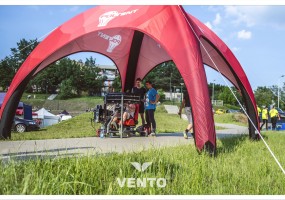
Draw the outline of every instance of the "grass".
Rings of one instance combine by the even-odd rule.
[[[49,94],[35,94],[37,98],[33,98],[34,94],[30,94],[32,97],[31,99],[27,99],[27,95],[30,93],[25,93],[22,97],[21,101],[25,103],[33,106],[33,108],[38,108],[38,109],[43,107],[49,110],[50,110],[56,114],[59,111],[65,110],[73,112],[83,112],[87,109],[93,108],[98,104],[102,104],[103,102],[103,97],[93,97],[85,96],[76,98],[72,98],[67,100],[60,100],[56,99],[52,101],[46,99],[51,95]]]
[[[29,132],[21,133],[15,133],[17,132],[12,133],[12,140],[28,140],[47,139],[70,138],[91,137],[96,135],[95,130],[99,128],[100,124],[96,123],[92,123],[92,125],[95,125],[95,129],[91,126],[91,118],[93,118],[93,112],[87,112],[89,113],[84,113],[77,116],[71,119],[52,126],[47,127],[38,131]],[[180,119],[178,115],[169,115],[166,111],[163,106],[159,106],[156,111],[155,116],[157,123],[157,133],[165,133],[182,132],[187,127],[188,121]],[[217,130],[224,129],[221,127],[216,127]]]
[[[121,154],[113,153],[105,155],[101,154],[90,156],[74,158],[55,158],[37,159],[22,161],[11,161],[4,164],[0,165],[0,194],[79,194],[83,195],[98,194],[114,194],[118,195],[122,194],[126,195],[133,194],[137,195],[142,194],[173,194],[171,195],[200,194],[274,194],[285,195],[285,190],[284,183],[285,177],[275,162],[262,142],[251,142],[246,136],[218,139],[218,155],[215,159],[203,153],[200,156],[193,145],[186,145],[175,147],[166,147],[158,149],[151,149],[146,151],[135,153],[125,153]],[[165,188],[151,187],[148,184],[146,188],[137,188],[119,187],[117,180],[118,176],[120,178],[129,177],[167,178],[167,184]],[[285,134],[278,132],[267,132],[264,136],[280,161],[285,166],[284,145]],[[140,162],[138,163],[150,162],[154,163],[144,172],[140,172],[134,169],[130,162]]]
[[[68,195],[75,194],[90,195],[94,194],[135,195],[144,194],[148,195],[159,194],[185,195],[214,194],[262,194],[285,195],[285,177],[266,148],[262,141],[254,142],[248,140],[248,136],[239,136],[217,140],[217,158],[209,157],[206,153],[198,154],[194,145],[184,145],[173,147],[154,148],[146,151],[120,154],[114,153],[75,157],[58,158],[44,157],[31,157],[27,160],[17,161],[12,158],[0,164],[0,194],[43,194],[52,195],[64,194]],[[13,133],[12,140],[42,139],[95,136],[95,131],[90,124],[91,113],[84,113],[72,119],[36,132],[28,132],[24,134]],[[158,132],[180,132],[187,126],[187,121],[182,120],[176,115],[167,115],[165,109],[160,105],[155,114],[157,120]],[[117,182],[117,178],[167,178],[167,184],[165,188],[152,187],[148,184],[146,188],[136,188],[120,187]],[[284,148],[285,132],[274,132],[270,131],[264,133],[265,139],[283,166],[285,166]],[[222,123],[232,123],[244,126],[244,117],[226,113],[224,115],[215,115],[215,121]],[[152,162],[151,166],[144,172],[138,172],[129,162]],[[82,98],[70,100],[78,103]],[[85,99],[91,104],[95,99]]]
[[[248,126],[248,124],[247,117],[243,114],[238,114],[228,113],[224,113],[226,114],[221,114],[219,115],[215,114],[214,117],[215,122],[218,123],[224,123],[233,124],[241,126]]]
[[[12,140],[28,140],[47,139],[68,138],[77,138],[82,137],[95,136],[95,130],[91,125],[91,123],[92,113],[88,112],[77,116],[69,120],[61,122],[58,124],[53,125],[42,129],[38,131],[34,131],[22,133],[18,133],[14,132],[12,134]],[[95,123],[95,128],[99,128],[99,124]]]

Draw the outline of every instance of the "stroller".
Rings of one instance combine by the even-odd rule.
[[[104,103],[103,108],[101,105],[97,105],[94,111],[94,121],[102,124],[101,128],[97,131],[97,135],[101,135],[103,131],[104,136],[115,137],[128,137],[135,136],[137,132],[141,136],[148,136],[150,133],[150,128],[147,126],[141,126],[137,127],[138,121],[138,107],[133,104],[139,104],[141,100],[139,96],[133,94],[123,93],[107,93],[104,98]],[[129,109],[134,109],[131,116]],[[129,115],[128,119],[124,115]]]

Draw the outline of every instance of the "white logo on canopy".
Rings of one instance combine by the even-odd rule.
[[[98,27],[102,27],[108,25],[106,24],[114,18],[117,17],[119,13],[116,11],[109,11],[111,12],[107,12],[103,14],[99,17],[99,23]]]
[[[122,39],[121,35],[118,35],[110,36],[102,32],[98,32],[98,36],[104,39],[109,41],[109,43],[108,47],[106,51],[110,53],[112,53],[115,48],[121,43]]]
[[[102,27],[107,25],[111,20],[115,18],[115,17],[128,15],[136,13],[138,9],[136,9],[134,10],[128,11],[120,13],[116,11],[110,11],[102,14],[99,18],[99,22],[98,27]]]

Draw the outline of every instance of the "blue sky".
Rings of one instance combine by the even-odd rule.
[[[279,77],[285,73],[285,65],[283,61],[285,54],[285,39],[283,39],[285,32],[285,6],[184,6],[185,10],[199,19],[214,31],[231,48],[243,67],[254,90],[258,86],[264,86],[277,85]],[[17,42],[22,38],[31,39],[40,38],[61,24],[80,13],[92,7],[93,6],[0,6],[0,31],[1,35],[0,42],[1,49],[0,54],[0,59],[10,54],[10,48],[15,47]],[[110,60],[98,54],[90,53],[81,53],[71,57],[75,59],[84,59],[91,55],[97,58],[97,64],[113,64]],[[206,68],[209,83],[216,79],[216,83],[225,84],[219,74],[210,69]],[[282,82],[285,81],[283,77]]]

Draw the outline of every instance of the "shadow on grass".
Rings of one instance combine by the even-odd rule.
[[[15,161],[34,160],[41,159],[52,159],[58,157],[65,157],[78,155],[82,155],[84,153],[76,152],[69,152],[71,151],[85,149],[95,149],[92,147],[73,147],[69,148],[61,148],[46,150],[32,151],[22,152],[12,153],[8,153],[0,154],[0,162],[2,159],[2,163],[7,163],[7,161],[11,160],[11,159]],[[57,155],[52,153],[56,153],[57,151]]]
[[[217,154],[231,153],[235,151],[237,146],[238,146],[242,143],[249,139],[249,136],[247,135],[236,135],[238,136],[229,137],[225,137],[220,139],[222,146],[219,145],[217,149]]]
[[[36,132],[40,132],[38,133],[45,132],[48,130],[45,128],[43,128],[38,130],[32,131],[28,131],[23,133],[19,133],[15,131],[10,132],[13,134],[22,134],[34,132],[32,133]]]
[[[28,155],[22,155],[6,156],[0,159],[0,162],[5,165],[6,164],[13,160],[14,161],[21,161],[38,160],[43,160],[59,158],[72,157],[80,155],[82,155],[82,153],[64,153],[66,154],[56,155],[42,155],[38,154]]]
[[[58,152],[65,152],[63,151],[67,152],[72,150],[89,149],[96,149],[93,147],[71,147],[69,148],[60,148],[45,150],[40,150],[38,151],[36,150],[28,152],[29,151],[22,152],[12,153],[8,153],[0,154],[0,156],[17,156],[21,155],[38,154],[42,154]]]
[[[65,151],[67,152],[68,151],[84,149],[96,149],[93,147],[70,147],[68,148],[61,148],[45,150],[41,150],[37,151],[38,150],[30,151],[21,152],[13,153],[8,153],[0,154],[0,156],[10,156],[25,155],[39,153],[52,153],[56,152]]]
[[[46,132],[48,130],[46,128],[42,128],[36,131],[32,131],[35,132]]]

